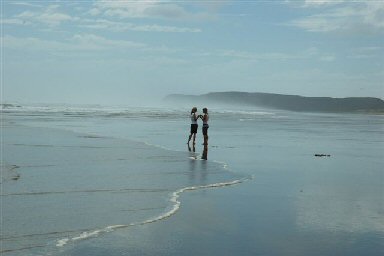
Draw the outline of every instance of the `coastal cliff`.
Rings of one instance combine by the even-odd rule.
[[[165,100],[169,102],[180,102],[213,103],[254,106],[288,110],[292,111],[315,112],[361,112],[384,113],[384,101],[378,98],[368,97],[354,97],[342,98],[320,97],[307,97],[295,95],[288,95],[265,93],[254,93],[230,91],[232,92],[215,92],[199,95],[172,94],[165,97]]]

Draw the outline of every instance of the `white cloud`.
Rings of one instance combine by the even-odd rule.
[[[384,50],[383,52],[384,47],[374,46],[369,46],[365,47],[361,47],[353,49],[352,50],[350,54],[349,53],[348,58],[355,59],[362,59],[375,58],[379,56],[381,56],[383,60],[384,58]]]
[[[303,8],[320,8],[340,4],[346,1],[344,0],[285,0],[284,3],[289,5],[298,7]]]
[[[51,5],[46,8],[43,12],[39,12],[25,11],[15,16],[15,18],[23,20],[23,22],[35,23],[39,23],[44,24],[50,26],[57,26],[61,24],[63,22],[76,20],[78,18],[75,18],[67,14],[59,12],[58,9],[57,11],[58,7],[57,5]]]
[[[206,52],[200,54],[200,56],[211,57],[227,57],[235,59],[245,59],[253,61],[257,61],[276,60],[282,61],[290,59],[300,59],[304,57],[300,55],[298,55],[288,54],[279,52],[259,53],[251,52],[247,51],[231,50],[219,50],[212,53]]]
[[[309,48],[296,53],[272,52],[259,53],[246,51],[230,50],[219,50],[213,53],[204,53],[200,56],[204,56],[229,57],[235,59],[245,59],[253,61],[278,61],[299,60],[310,59],[330,62],[335,60],[336,58],[334,55],[321,53],[318,49],[314,47]]]
[[[97,8],[93,8],[87,12],[89,13],[89,14],[93,16],[97,16],[97,15],[101,14],[101,10]]]
[[[83,25],[78,25],[85,28],[96,29],[106,29],[112,31],[118,32],[127,31],[133,31],[156,32],[165,32],[182,33],[187,32],[192,33],[201,32],[201,29],[195,28],[178,27],[170,26],[164,26],[155,24],[149,25],[141,25],[125,22],[117,22],[104,19],[98,19],[94,20],[83,20]]]
[[[21,19],[11,18],[9,19],[2,19],[0,20],[0,24],[9,25],[30,25],[31,23],[27,21]]]
[[[41,51],[58,50],[68,49],[69,45],[66,43],[54,41],[42,40],[37,38],[31,37],[24,38],[16,37],[8,35],[4,35],[1,39],[3,42],[3,47],[17,50],[21,50],[25,51],[32,50],[36,51],[37,50]]]
[[[78,47],[90,50],[94,49],[95,50],[118,49],[137,48],[141,48],[145,47],[145,44],[122,40],[113,40],[92,34],[77,34],[73,36],[72,40],[75,44]]]
[[[336,32],[343,31],[343,32],[359,34],[364,33],[384,33],[384,2],[376,1],[348,2],[342,3],[338,1],[335,3],[341,4],[336,6],[323,9],[321,13],[316,14],[291,21],[289,25],[301,28],[310,32]],[[307,3],[306,7],[312,7],[316,5],[331,3],[329,1],[320,1],[312,2],[313,1]]]
[[[155,18],[178,19],[194,19],[199,20],[203,19],[212,18],[212,15],[206,12],[193,12],[189,11],[181,5],[182,1],[175,1],[153,0],[143,1],[139,0],[123,1],[98,0],[94,4],[94,8],[91,9],[90,14],[93,15],[97,15],[101,14],[112,17],[127,18]]]
[[[334,61],[335,60],[335,56],[331,55],[323,55],[325,56],[321,56],[320,59],[321,61],[330,62]]]
[[[146,45],[141,43],[132,42],[132,41],[117,40],[113,40],[92,34],[76,34],[71,38],[67,40],[58,41],[50,40],[45,40],[33,37],[29,37],[25,38],[17,37],[6,35],[2,38],[4,48],[9,48],[18,50],[29,51],[40,51],[49,53],[52,52],[83,51],[92,51],[115,50],[124,50],[133,48],[138,49],[145,49]]]
[[[13,25],[46,25],[50,27],[55,27],[60,25],[64,22],[72,22],[72,25],[84,28],[93,29],[103,29],[116,32],[129,31],[157,32],[180,33],[194,33],[201,32],[201,29],[197,28],[193,28],[172,26],[167,26],[155,24],[147,24],[143,25],[126,22],[121,22],[104,19],[88,19],[71,16],[65,13],[59,11],[59,5],[52,5],[38,12],[28,10],[16,15],[12,18],[0,20],[2,24]],[[132,6],[127,2],[116,2],[106,1],[105,4],[115,7],[117,12],[125,10],[117,8],[125,5]],[[92,16],[100,15],[103,12],[97,8],[92,8],[87,12]],[[146,5],[148,7],[141,7],[147,10],[149,5],[146,1],[145,3],[139,5]]]
[[[375,1],[373,2],[369,2],[366,7],[364,11],[363,9],[362,15],[363,19],[366,24],[370,24],[381,29],[384,29],[384,2],[380,1]]]
[[[301,28],[310,32],[328,32],[332,31],[341,30],[343,25],[341,22],[333,21],[324,17],[315,16],[312,16],[293,21],[290,24],[297,27]]]
[[[20,6],[35,7],[39,8],[44,6],[42,5],[38,5],[34,3],[33,4],[26,2],[21,2],[16,1],[7,3],[8,4]]]
[[[134,25],[132,28],[132,30],[139,31],[143,31],[166,32],[170,32],[179,33],[190,32],[192,33],[201,32],[201,30],[196,28],[188,28],[168,26],[162,26],[154,24],[152,25]]]
[[[304,0],[303,6],[306,7],[317,7],[329,5],[334,5],[339,4],[345,1],[341,0]]]
[[[166,6],[162,6],[162,2],[157,0],[149,1],[142,1],[138,0],[128,1],[116,1],[100,0],[95,2],[93,10],[97,10],[102,13],[108,16],[115,16],[123,18],[139,18],[155,16],[162,16],[166,11],[173,16],[182,16],[186,12],[178,6],[171,4],[166,4]]]

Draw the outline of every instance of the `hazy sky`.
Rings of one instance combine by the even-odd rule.
[[[34,1],[2,0],[2,78],[3,100],[7,102],[48,102],[119,104],[129,104],[162,98],[169,93],[199,94],[215,91],[241,91],[339,97],[356,96],[371,96],[384,98],[384,1],[319,0],[221,1],[186,0],[182,1],[97,0],[91,1]]]

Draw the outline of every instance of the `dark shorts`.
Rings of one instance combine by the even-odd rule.
[[[199,124],[191,124],[191,128],[190,131],[192,135],[193,133],[196,134],[197,133],[198,125]]]
[[[203,125],[202,130],[203,135],[208,135],[208,131],[209,125]]]

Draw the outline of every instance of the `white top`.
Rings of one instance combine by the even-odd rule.
[[[192,113],[191,116],[191,124],[197,124],[197,117],[196,113]]]

